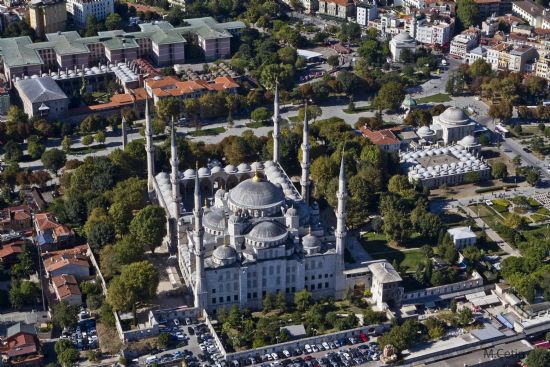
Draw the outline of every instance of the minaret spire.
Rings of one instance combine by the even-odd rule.
[[[347,234],[345,222],[346,216],[346,208],[347,200],[346,181],[344,163],[344,152],[342,152],[342,156],[341,161],[339,179],[339,186],[337,194],[338,204],[336,216],[337,220],[337,225],[335,233],[336,239],[336,249],[337,253],[341,256],[341,260],[343,263],[345,244]]]
[[[303,137],[302,146],[301,144],[302,152],[302,161],[301,163],[302,173],[300,182],[301,186],[301,195],[305,203],[309,206],[310,186],[310,181],[309,177],[310,171],[310,160],[309,129],[307,113],[308,108],[307,99],[306,100],[304,110]]]
[[[126,120],[124,116],[125,115],[121,113],[122,117],[121,127],[122,133],[122,149],[124,150],[126,147],[128,143],[127,136],[127,131]]]
[[[176,129],[173,116],[172,118],[171,125],[171,158],[170,162],[171,166],[171,176],[170,178],[172,190],[172,204],[175,217],[176,221],[179,220],[179,204],[181,199],[180,192],[180,187],[178,177],[178,171],[179,161],[177,152],[176,133]]]
[[[194,231],[193,233],[196,259],[195,280],[195,292],[194,296],[195,307],[200,308],[205,308],[207,300],[206,283],[204,272],[204,258],[203,260],[204,252],[203,245],[204,229],[202,223],[203,208],[201,206],[200,184],[198,170],[198,162],[197,165],[195,175],[194,204],[194,208],[193,212],[194,218]]]
[[[278,83],[278,79],[275,83],[274,105],[273,124],[274,122],[273,141],[273,161],[278,163],[279,159],[279,103],[279,98]]]
[[[153,184],[155,172],[154,161],[154,156],[155,148],[153,142],[153,134],[152,127],[149,110],[149,100],[148,95],[146,95],[145,114],[146,125],[145,128],[146,145],[145,147],[147,154],[147,159],[148,181],[148,191],[151,192],[155,189]]]

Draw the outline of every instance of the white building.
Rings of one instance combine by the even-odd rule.
[[[434,45],[436,44],[441,45],[445,45],[449,43],[451,38],[451,24],[443,21],[428,22],[424,19],[417,23],[416,28],[416,41],[425,44]]]
[[[33,117],[37,116],[47,119],[53,119],[65,117],[68,111],[69,99],[66,95],[52,78],[48,76],[42,77],[19,80],[15,83],[15,87],[22,102],[24,111],[29,117]]]
[[[512,10],[513,14],[518,16],[522,18],[528,22],[532,26],[536,28],[550,29],[550,12],[542,6],[534,1],[528,0],[522,0],[520,1],[516,1],[512,3]]]
[[[479,39],[479,35],[478,31],[474,30],[466,30],[460,34],[455,36],[451,42],[450,47],[449,54],[454,57],[461,59],[465,59],[467,52],[477,46]]]
[[[407,174],[410,182],[417,182],[423,187],[430,189],[438,188],[443,185],[451,186],[461,184],[475,176],[481,180],[485,180],[490,178],[490,166],[481,158],[476,157],[475,153],[470,153],[467,149],[460,145],[451,146],[438,148],[434,147],[430,147],[415,151],[405,152],[400,154],[400,162],[402,167]]]
[[[476,244],[477,238],[476,234],[472,231],[470,227],[462,226],[464,227],[456,227],[448,229],[447,232],[450,236],[456,248],[460,250],[468,246],[472,246]]]
[[[393,267],[392,265],[384,261],[382,262],[377,262],[369,265],[368,268],[373,273],[371,292],[376,303],[379,308],[383,309],[385,308],[384,304],[395,307],[400,305],[404,293],[404,289],[401,285],[402,278]]]
[[[74,22],[77,27],[85,28],[88,16],[92,16],[99,20],[103,20],[110,14],[114,12],[114,0],[67,0],[67,12],[71,14]]]
[[[367,26],[369,21],[376,19],[378,16],[378,9],[375,0],[371,3],[365,1],[356,3],[356,21],[359,25],[363,26]]]
[[[467,116],[462,109],[455,107],[448,107],[443,113],[438,116],[433,116],[432,120],[433,122],[429,128],[435,132],[438,141],[442,141],[442,145],[448,145],[456,143],[465,137],[473,134],[476,124],[476,123]]]
[[[416,41],[406,32],[401,32],[393,37],[389,43],[390,47],[390,51],[392,56],[392,59],[395,63],[400,61],[401,52],[404,50],[408,50],[412,52],[416,51]]]
[[[469,65],[473,64],[476,60],[481,59],[486,60],[487,56],[487,48],[484,46],[479,46],[469,51],[466,56],[467,62]]]

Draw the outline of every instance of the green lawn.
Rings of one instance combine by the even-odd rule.
[[[411,248],[402,250],[393,248],[387,245],[387,240],[384,234],[378,234],[370,232],[361,239],[361,243],[365,250],[375,259],[387,259],[390,263],[395,260],[398,264],[407,269],[407,271],[414,271],[418,263],[424,259],[424,255],[419,248]],[[418,236],[413,236],[412,243],[420,243],[425,244],[423,239]]]
[[[417,103],[421,104],[428,103],[439,103],[448,102],[452,101],[452,98],[447,94],[439,93],[437,94],[417,99]]]
[[[354,114],[359,113],[376,110],[376,108],[372,106],[363,106],[359,107],[355,107],[355,108],[353,111],[348,108],[343,109],[343,113],[344,112],[348,114]]]
[[[210,136],[218,135],[226,131],[224,127],[219,127],[215,128],[204,129],[188,132],[189,135],[193,137]]]
[[[246,124],[244,125],[248,128],[258,128],[271,125],[270,124],[268,120],[266,121],[254,121]]]

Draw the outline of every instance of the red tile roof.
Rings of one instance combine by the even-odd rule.
[[[13,255],[17,255],[22,252],[22,242],[20,243],[14,243],[3,245],[0,249],[0,259],[3,259],[9,256]]]
[[[76,254],[63,254],[61,255],[55,255],[47,258],[43,260],[44,265],[44,269],[49,273],[56,270],[64,268],[65,266],[72,265],[89,268],[88,258],[86,255]]]
[[[152,94],[158,97],[179,96],[199,91],[218,91],[237,88],[239,87],[235,80],[229,77],[217,77],[212,84],[204,80],[188,81],[182,81],[173,76],[168,76],[161,78],[155,78],[147,79],[145,83],[152,90]]]
[[[41,232],[45,232],[51,230],[54,232],[57,237],[62,236],[68,236],[72,235],[72,230],[66,226],[58,223],[53,214],[49,212],[44,213],[39,213],[35,215],[35,219],[38,228]]]
[[[361,129],[362,134],[371,141],[374,145],[390,145],[399,144],[400,142],[392,131],[388,129],[374,131],[365,127]]]
[[[13,337],[8,338],[8,349],[6,353],[10,358],[21,356],[38,352],[38,347],[36,337],[30,334],[25,333],[21,333]]]
[[[61,300],[69,296],[74,295],[82,295],[75,277],[69,274],[61,274],[63,275],[56,276],[52,278],[52,282],[54,286],[58,291],[56,292]]]

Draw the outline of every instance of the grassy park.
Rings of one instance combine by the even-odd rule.
[[[224,127],[219,127],[215,128],[212,128],[204,129],[193,131],[188,132],[188,136],[189,135],[193,137],[212,136],[218,135],[226,131]]]
[[[434,103],[441,103],[448,102],[452,101],[452,98],[447,94],[441,93],[440,93],[433,95],[424,97],[417,99],[417,103],[421,104]]]
[[[424,255],[418,246],[413,246],[411,242],[411,248],[401,249],[390,247],[384,234],[378,233],[370,232],[361,237],[361,243],[364,249],[375,259],[387,259],[390,263],[395,260],[397,263],[408,271],[414,271],[418,263],[424,259]],[[421,237],[413,235],[413,243],[422,245],[423,240]]]

